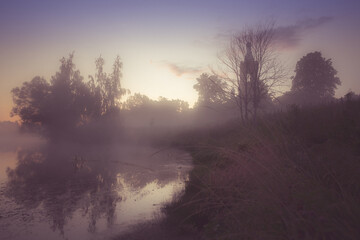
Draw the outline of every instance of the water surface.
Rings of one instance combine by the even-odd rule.
[[[190,158],[187,154],[173,149],[161,150],[145,146],[126,146],[122,145],[100,146],[88,146],[57,144],[43,144],[39,146],[23,148],[15,151],[0,151],[0,239],[108,239],[128,229],[131,225],[144,221],[150,220],[162,214],[160,210],[164,203],[171,201],[174,195],[181,193],[191,167]]]

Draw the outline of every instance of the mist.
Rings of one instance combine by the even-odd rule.
[[[75,61],[77,55],[73,52],[61,58],[55,71],[47,78],[40,72],[9,89],[12,98],[10,114],[13,120],[0,122],[0,239],[136,239],[173,239],[178,240],[207,239],[359,239],[360,207],[360,160],[360,94],[351,90],[339,97],[339,88],[348,81],[342,78],[335,60],[321,49],[302,52],[293,69],[289,70],[281,57],[282,53],[298,55],[290,51],[301,47],[303,33],[336,21],[333,16],[320,16],[299,21],[294,25],[278,26],[273,19],[244,27],[241,31],[218,35],[209,41],[220,38],[226,42],[217,56],[217,65],[206,68],[191,62],[183,63],[167,60],[159,60],[164,75],[171,73],[180,81],[188,80],[197,98],[193,105],[181,98],[169,97],[189,94],[170,81],[165,85],[155,85],[156,79],[147,79],[139,84],[154,90],[152,95],[129,88],[134,84],[127,79],[126,64],[119,55],[111,59],[100,56],[92,60],[93,74],[78,68],[85,63]],[[150,98],[163,90],[169,95]],[[134,51],[135,56],[141,56],[141,51]],[[145,73],[140,66],[135,71]]]

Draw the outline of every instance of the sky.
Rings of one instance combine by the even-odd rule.
[[[358,76],[360,49],[360,1],[356,0],[242,0],[193,0],[189,1],[161,0],[120,0],[116,1],[72,0],[53,1],[27,0],[1,0],[0,5],[0,121],[15,120],[9,116],[12,105],[11,89],[36,76],[42,76],[49,80],[59,68],[61,58],[75,52],[74,62],[84,78],[95,73],[95,59],[101,55],[105,60],[105,69],[110,72],[113,61],[118,54],[123,61],[123,77],[121,81],[122,86],[134,93],[140,93],[156,99],[161,96],[171,99],[181,99],[187,101],[192,105],[197,99],[197,92],[192,88],[201,73],[208,72],[219,65],[218,57],[229,42],[229,37],[247,26],[275,19],[279,37],[279,56],[289,71],[289,76],[293,75],[296,62],[303,56],[310,52],[321,51],[325,58],[331,58],[342,83],[336,92],[336,97],[341,97],[350,90],[360,94],[360,80]],[[292,83],[289,77],[289,87]]]

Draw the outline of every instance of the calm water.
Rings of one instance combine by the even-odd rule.
[[[159,151],[150,147],[124,146],[90,147],[42,144],[41,146],[19,149],[15,151],[0,151],[0,239],[37,239],[109,239],[128,229],[131,225],[157,217],[161,214],[160,210],[164,203],[171,201],[174,195],[181,193],[191,167],[191,160],[187,154],[174,150],[165,150]]]

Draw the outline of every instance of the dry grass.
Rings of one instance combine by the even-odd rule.
[[[180,225],[185,229],[197,230],[207,239],[360,239],[360,101],[354,101],[307,109],[293,109],[286,113],[275,114],[255,124],[226,126],[205,132],[198,133],[192,137],[187,136],[185,144],[193,155],[195,163],[185,194],[178,201],[167,208],[168,220]]]

